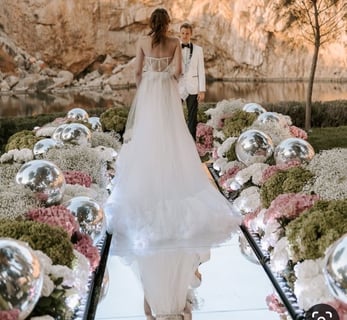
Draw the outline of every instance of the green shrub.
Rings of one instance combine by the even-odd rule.
[[[129,108],[127,107],[122,106],[118,106],[107,110],[100,115],[100,121],[102,125],[103,131],[114,131],[122,135],[124,133],[127,120],[127,117],[129,112]]]
[[[260,190],[261,200],[264,208],[268,208],[273,200],[280,194],[291,193],[297,193],[301,192],[303,187],[313,176],[311,172],[301,167],[297,166],[298,167],[293,167],[286,170],[281,170],[277,172],[266,181],[262,186]]]
[[[22,130],[22,131],[16,133],[11,136],[8,140],[8,142],[5,147],[5,151],[7,152],[14,149],[18,149],[20,150],[25,148],[32,149],[36,143],[38,141],[42,139],[42,137],[37,137],[33,131],[26,130]]]

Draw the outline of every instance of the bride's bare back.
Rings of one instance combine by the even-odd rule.
[[[141,80],[141,76],[143,67],[144,57],[163,58],[170,58],[174,63],[175,68],[174,75],[177,79],[181,73],[182,53],[181,55],[180,43],[179,39],[174,37],[165,37],[160,41],[158,45],[152,47],[152,36],[145,36],[140,38],[137,45],[136,56],[136,81],[137,87]]]

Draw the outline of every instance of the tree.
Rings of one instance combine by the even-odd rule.
[[[347,4],[346,0],[292,0],[291,3],[293,10],[292,14],[299,25],[303,38],[310,43],[314,45],[314,49],[308,82],[308,86],[306,94],[305,123],[305,130],[307,131],[311,129],[312,100],[312,94],[320,47],[326,43],[334,39],[338,31],[344,27],[343,19],[346,19],[347,13]]]

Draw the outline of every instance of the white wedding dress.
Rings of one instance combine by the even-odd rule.
[[[130,133],[129,141],[123,144],[117,159],[115,176],[111,193],[104,207],[107,220],[107,231],[113,234],[111,252],[120,256],[131,258],[137,269],[148,300],[157,313],[174,313],[181,310],[185,297],[181,292],[186,292],[198,263],[199,251],[207,251],[211,247],[227,240],[237,231],[241,220],[239,214],[212,183],[203,168],[193,140],[185,122],[177,82],[172,75],[171,58],[161,58],[145,57],[144,68],[141,82],[134,99],[128,122],[126,136]],[[162,284],[164,292],[158,288],[158,284]],[[178,270],[184,274],[179,276]]]

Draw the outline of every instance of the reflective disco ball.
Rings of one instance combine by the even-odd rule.
[[[259,261],[257,257],[243,233],[240,233],[239,236],[238,241],[239,239],[239,248],[241,252],[242,255],[248,260],[252,262],[252,263],[259,264]]]
[[[24,242],[8,238],[0,238],[0,286],[1,290],[0,295],[1,299],[0,310],[6,310],[17,309],[19,312],[19,319],[23,319],[27,318],[34,308],[41,295],[41,293],[43,282],[43,271],[40,262],[31,248]]]
[[[80,226],[80,230],[84,233],[89,235],[92,239],[94,244],[97,244],[104,234],[106,230],[106,222],[104,212],[101,206],[95,201],[91,198],[83,196],[79,196],[71,199],[62,205],[69,209],[76,219]]]
[[[267,160],[272,156],[274,150],[274,146],[272,140],[270,136],[258,130],[248,130],[242,133],[239,137],[235,145],[235,150],[238,160],[248,166],[255,163],[263,163]]]
[[[313,148],[306,140],[298,138],[289,138],[284,140],[277,145],[274,151],[274,156],[276,164],[283,164],[287,163],[291,161],[298,161],[301,163],[308,162],[314,157],[315,153]]]
[[[335,242],[329,249],[326,255],[325,262],[323,269],[323,273],[325,277],[326,281],[331,292],[335,297],[337,299],[343,303],[347,305],[347,235],[345,235]]]
[[[61,134],[61,139],[64,143],[68,143],[82,146],[89,145],[91,142],[91,132],[85,125],[77,123],[73,123],[66,125]]]
[[[88,119],[88,123],[90,124],[93,131],[102,132],[102,125],[100,121],[100,118],[98,117],[89,117]]]
[[[34,156],[37,156],[45,154],[49,149],[62,146],[62,142],[61,141],[50,138],[45,138],[35,143],[33,150]]]
[[[244,111],[249,112],[253,112],[259,115],[263,113],[267,112],[265,108],[263,108],[260,104],[256,103],[248,103],[244,105],[243,110]]]
[[[80,108],[74,108],[70,110],[69,110],[67,114],[67,118],[69,119],[85,121],[88,121],[89,116],[87,112],[84,109]]]
[[[68,124],[62,124],[58,126],[53,133],[51,138],[58,141],[61,141],[61,134],[64,129],[67,125]]]
[[[282,126],[284,127],[288,124],[287,123],[284,117],[280,114],[273,112],[264,112],[259,115],[255,122],[259,124],[277,123]]]
[[[16,175],[16,182],[29,188],[33,191],[38,199],[42,201],[48,205],[58,204],[62,198],[65,190],[66,182],[62,171],[53,163],[49,161],[45,160],[32,160],[22,165]]]

